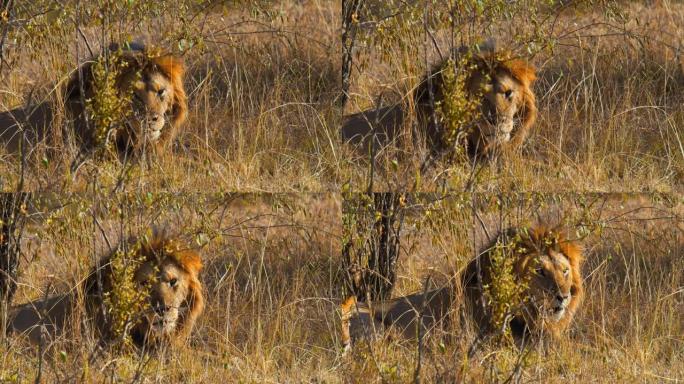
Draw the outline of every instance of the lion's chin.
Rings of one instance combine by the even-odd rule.
[[[162,319],[158,319],[151,323],[150,328],[151,333],[160,336],[166,336],[170,335],[174,332],[176,325],[176,321]]]
[[[501,123],[495,126],[491,126],[482,131],[484,136],[485,140],[489,143],[503,144],[509,142],[511,138],[511,134],[513,127],[512,123],[504,122],[506,123]]]
[[[505,143],[510,141],[512,132],[514,127],[513,120],[509,121],[503,122],[498,125],[495,131],[494,140],[499,143]]]
[[[558,306],[560,307],[555,307],[551,309],[551,316],[550,316],[553,321],[559,321],[562,319],[566,312],[566,307],[562,307]]]
[[[157,128],[149,128],[147,131],[147,140],[151,142],[156,142],[161,137],[161,133],[162,129],[161,127]]]

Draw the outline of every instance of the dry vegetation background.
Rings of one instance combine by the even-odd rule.
[[[201,250],[206,268],[201,275],[208,304],[188,345],[145,355],[100,351],[88,330],[69,334],[41,352],[16,335],[2,337],[0,379],[10,382],[30,382],[41,372],[43,382],[104,381],[131,382],[181,381],[186,382],[223,382],[228,377],[236,382],[405,382],[414,380],[418,359],[418,343],[393,334],[369,344],[359,343],[352,354],[343,357],[339,337],[338,299],[343,296],[345,272],[340,262],[343,215],[339,193],[306,195],[204,194],[123,195],[94,203],[79,197],[42,196],[35,198],[24,234],[22,264],[16,303],[71,290],[88,272],[89,268],[112,244],[155,225],[168,227]],[[427,195],[409,195],[394,295],[407,294],[444,284],[468,262],[492,234],[506,226],[531,224],[540,220],[559,223],[573,235],[583,240],[587,259],[584,268],[587,296],[566,341],[543,350],[539,348],[523,353],[508,345],[486,344],[469,360],[463,358],[476,335],[468,319],[460,317],[455,306],[450,327],[432,330],[424,340],[419,377],[425,382],[505,382],[515,371],[523,381],[562,382],[568,381],[673,382],[684,380],[684,326],[682,293],[684,237],[684,206],[669,195],[541,194],[515,194],[499,197],[479,194]]]
[[[15,335],[0,334],[0,382],[81,382],[413,382],[420,361],[419,378],[426,382],[684,382],[684,58],[684,6],[674,2],[567,2],[493,1],[511,14],[496,13],[495,22],[475,20],[455,39],[443,25],[430,36],[420,27],[425,10],[443,3],[425,0],[373,2],[355,50],[349,101],[340,109],[341,8],[340,1],[237,1],[121,2],[98,0],[79,8],[74,2],[14,1],[22,16],[11,24],[0,14],[0,33],[12,26],[2,49],[5,60],[0,68],[0,112],[45,101],[62,108],[58,90],[79,63],[111,41],[136,40],[184,56],[190,115],[172,153],[148,163],[120,164],[117,160],[90,161],[74,176],[67,171],[75,152],[68,147],[51,156],[42,143],[23,161],[0,148],[0,191],[37,190],[27,208],[15,304],[71,290],[108,246],[155,225],[166,226],[200,248],[206,265],[201,277],[209,304],[187,347],[146,355],[97,352],[91,334],[78,332],[41,351]],[[366,213],[343,211],[343,199],[367,188],[372,174],[373,189],[409,192],[393,297],[447,282],[499,228],[544,220],[562,224],[584,240],[587,260],[583,271],[588,294],[566,341],[549,349],[523,353],[506,345],[485,345],[470,361],[463,358],[475,336],[467,319],[460,319],[447,329],[432,331],[419,358],[417,342],[390,336],[342,356],[337,303],[345,295],[341,250],[351,217]],[[405,101],[427,66],[439,57],[433,39],[441,50],[482,40],[487,35],[531,60],[539,70],[536,86],[540,115],[520,158],[481,168],[470,187],[481,194],[461,193],[473,171],[467,165],[439,163],[424,175],[417,172],[425,148],[405,144],[382,149],[376,161],[337,137],[342,116],[376,106]],[[405,19],[383,19],[385,11],[405,5],[413,14]],[[113,10],[104,35],[96,11],[102,6]],[[537,4],[534,19],[525,14],[527,3]],[[601,194],[614,191],[643,193]]]
[[[392,296],[401,296],[441,286],[461,270],[498,230],[512,226],[529,225],[539,221],[559,223],[576,239],[583,241],[586,259],[583,270],[586,298],[565,341],[545,349],[540,347],[522,352],[506,343],[483,345],[470,360],[465,357],[477,335],[469,319],[462,317],[456,305],[448,329],[432,329],[419,356],[419,343],[391,332],[382,340],[368,344],[359,343],[342,370],[359,381],[376,382],[411,382],[415,379],[420,355],[419,378],[424,382],[654,382],[679,382],[684,379],[684,365],[680,362],[684,351],[684,326],[682,292],[682,253],[684,249],[684,230],[682,204],[662,196],[648,195],[570,194],[513,194],[503,197],[487,195],[455,195],[439,198],[432,195],[415,195],[409,198],[395,287]]]
[[[43,359],[42,378],[44,382],[158,381],[185,382],[225,382],[226,378],[241,382],[297,382],[333,377],[333,369],[339,357],[335,303],[341,283],[338,263],[341,229],[340,202],[335,194],[312,195],[305,197],[294,195],[184,195],[160,194],[155,196],[123,195],[107,202],[95,203],[77,197],[63,198],[53,195],[45,195],[33,200],[48,209],[32,209],[30,221],[25,230],[20,287],[14,300],[18,303],[72,290],[87,275],[95,260],[123,239],[145,232],[151,226],[165,227],[178,234],[190,245],[201,249],[204,265],[201,277],[207,299],[207,309],[199,321],[190,343],[182,349],[164,350],[156,354],[145,355],[98,352],[96,341],[87,330],[66,335],[41,353],[20,337],[3,337],[0,352],[0,379],[4,382],[26,382],[38,377],[39,361]],[[76,330],[80,324],[75,321],[71,326]]]
[[[182,55],[187,66],[186,85],[191,112],[175,148],[175,153],[148,164],[133,164],[123,167],[117,161],[89,163],[76,175],[69,175],[68,167],[76,152],[63,149],[51,157],[39,145],[28,158],[25,168],[26,189],[45,191],[84,191],[94,178],[107,187],[126,185],[132,189],[196,192],[210,191],[316,191],[327,190],[340,183],[344,158],[340,157],[336,132],[339,118],[334,102],[339,93],[339,6],[328,0],[300,2],[239,1],[125,2],[99,1],[82,4],[68,1],[65,6],[50,0],[35,2],[15,2],[15,11],[26,19],[17,20],[5,44],[0,97],[0,112],[49,100],[63,114],[59,91],[79,63],[90,58],[88,46],[95,54],[112,41],[138,41],[161,50]],[[23,167],[19,157],[0,150],[0,190],[15,190]]]
[[[251,1],[158,3],[98,1],[82,7],[69,3],[61,8],[49,0],[32,3],[16,2],[15,17],[4,43],[0,99],[0,112],[50,101],[63,116],[59,90],[78,65],[112,41],[139,41],[164,51],[183,55],[188,69],[186,82],[191,114],[172,153],[148,164],[120,164],[116,161],[90,162],[74,176],[67,171],[75,152],[65,147],[50,157],[41,146],[33,149],[26,162],[0,149],[0,189],[15,190],[23,173],[26,189],[56,192],[86,190],[93,179],[109,188],[175,191],[268,191],[273,192],[337,190],[344,185],[364,191],[372,163],[375,190],[404,189],[429,192],[440,186],[459,192],[467,185],[485,191],[511,187],[527,191],[600,191],[681,192],[684,178],[684,140],[682,136],[684,97],[681,85],[684,81],[684,6],[675,2],[648,3],[604,1],[553,2],[528,0],[513,4],[495,0],[482,3],[478,16],[470,20],[465,12],[454,27],[448,23],[448,5],[418,2],[369,2],[360,14],[349,91],[350,99],[340,109],[341,5],[333,1]],[[451,48],[478,42],[494,36],[500,45],[530,60],[538,69],[539,78],[534,87],[541,114],[522,155],[498,167],[483,167],[471,182],[472,169],[466,164],[439,164],[424,174],[417,172],[426,151],[417,144],[380,149],[375,162],[368,162],[368,153],[341,142],[338,133],[342,115],[397,102],[404,102],[428,67]],[[429,34],[422,25],[423,14],[431,18]]]
[[[683,138],[684,96],[681,85],[684,81],[684,6],[676,2],[663,2],[659,5],[634,2],[568,2],[566,6],[548,7],[545,2],[493,2],[490,10],[486,6],[482,18],[462,16],[452,28],[447,20],[442,28],[424,32],[422,15],[434,12],[433,18],[446,17],[435,10],[427,12],[418,5],[400,21],[386,20],[385,16],[401,8],[398,2],[387,2],[388,6],[367,7],[369,22],[359,31],[361,43],[357,44],[356,67],[351,73],[350,99],[344,114],[400,102],[410,109],[410,91],[415,88],[429,66],[448,54],[449,49],[477,43],[488,37],[496,37],[497,45],[529,60],[538,68],[538,79],[534,86],[539,108],[539,117],[521,157],[509,159],[501,167],[484,167],[476,178],[475,189],[485,191],[511,188],[529,191],[640,191],[681,192],[684,178],[684,153]],[[449,189],[463,190],[472,172],[469,165],[438,164],[435,170],[422,176],[416,188],[413,184],[425,154],[418,148],[401,144],[378,149],[376,190],[409,188],[430,191],[445,182]],[[405,136],[411,136],[410,121],[405,128]]]

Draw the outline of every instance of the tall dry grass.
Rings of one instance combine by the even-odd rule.
[[[667,2],[660,6],[617,2],[607,2],[611,7],[574,2],[562,10],[544,8],[535,14],[536,25],[516,5],[511,5],[513,16],[475,24],[474,32],[465,25],[454,31],[447,27],[427,33],[405,32],[399,28],[390,43],[358,47],[356,57],[359,68],[352,72],[350,100],[344,113],[349,114],[385,105],[400,103],[410,110],[410,95],[430,65],[452,48],[480,42],[492,36],[500,48],[510,50],[538,67],[538,79],[534,86],[539,108],[539,118],[521,156],[511,157],[498,166],[484,166],[474,179],[475,190],[494,191],[503,188],[530,191],[597,191],[682,192],[684,156],[682,133],[684,65],[681,54],[682,48],[684,9],[679,3]],[[378,155],[374,163],[378,190],[396,189],[430,191],[446,182],[447,187],[457,192],[473,184],[470,164],[441,163],[421,177],[417,188],[413,185],[426,154],[424,147],[409,142],[375,150]],[[368,153],[357,152],[360,166],[355,174],[369,176]],[[409,121],[404,128],[406,135],[410,136],[413,122]],[[369,183],[360,177],[354,180],[361,188]]]
[[[123,165],[116,161],[90,161],[75,175],[69,174],[68,166],[76,154],[74,148],[61,148],[54,154],[46,153],[41,146],[32,148],[25,167],[26,189],[53,192],[87,190],[90,182],[96,179],[109,187],[121,185],[150,190],[195,192],[210,191],[318,191],[333,189],[343,179],[345,159],[341,157],[336,133],[339,113],[334,103],[339,91],[339,73],[337,28],[338,12],[331,1],[253,5],[254,2],[217,4],[212,7],[187,1],[179,3],[157,16],[153,13],[130,16],[136,23],[108,26],[106,38],[96,21],[80,25],[80,33],[71,18],[64,17],[61,29],[37,16],[36,23],[44,28],[56,28],[44,35],[20,30],[34,46],[10,46],[6,53],[9,64],[3,67],[0,98],[0,112],[45,101],[53,107],[55,116],[64,115],[59,92],[79,63],[90,59],[89,49],[96,53],[111,40],[127,39],[141,42],[162,51],[182,54],[187,66],[186,83],[191,112],[172,154],[146,164],[134,163]],[[20,156],[0,150],[0,187],[4,191],[16,190],[22,167]],[[98,12],[98,3],[77,5],[69,3],[67,7]],[[68,123],[55,120],[55,124],[68,131]]]
[[[413,382],[417,377],[423,382],[607,382],[678,382],[684,379],[684,367],[681,363],[684,341],[684,321],[680,314],[682,307],[682,261],[680,257],[684,243],[681,202],[647,195],[513,194],[501,198],[484,195],[454,195],[439,201],[424,195],[409,197],[412,206],[431,213],[414,214],[403,240],[397,282],[392,297],[422,292],[426,285],[438,287],[450,282],[491,238],[502,228],[543,222],[560,225],[575,239],[581,239],[586,259],[583,269],[586,297],[566,337],[559,342],[549,341],[522,351],[506,343],[486,343],[476,348],[471,358],[467,358],[478,334],[460,304],[462,299],[457,292],[449,325],[429,331],[421,343],[406,338],[391,329],[379,341],[359,342],[342,367],[350,382]]]
[[[396,284],[393,297],[448,283],[499,229],[541,221],[560,225],[583,242],[586,261],[583,270],[587,295],[564,341],[523,351],[506,344],[484,344],[470,359],[466,357],[476,335],[469,319],[461,314],[458,299],[447,327],[429,331],[421,344],[390,331],[386,337],[368,344],[359,342],[351,355],[342,356],[337,306],[343,294],[345,274],[340,257],[343,234],[342,202],[338,194],[295,194],[273,195],[249,194],[125,194],[92,200],[78,196],[43,195],[35,197],[24,239],[21,272],[15,304],[73,290],[99,256],[113,245],[154,225],[165,225],[202,251],[205,268],[201,275],[208,304],[188,344],[149,354],[123,353],[97,349],[87,321],[74,321],[60,340],[40,350],[15,334],[2,337],[0,378],[12,382],[32,381],[40,372],[45,382],[178,380],[196,382],[236,381],[257,382],[404,382],[413,380],[420,360],[419,378],[427,383],[460,380],[480,382],[504,382],[509,378],[555,382],[572,381],[675,382],[684,378],[681,362],[684,349],[682,307],[684,216],[681,200],[670,195],[544,194],[492,195],[484,194],[406,195],[407,212],[402,235]]]
[[[74,197],[42,196],[41,209],[31,210],[34,220],[25,234],[25,254],[15,304],[75,290],[97,258],[132,234],[143,233],[152,226],[166,227],[191,246],[200,248],[204,264],[201,276],[208,304],[189,343],[150,354],[124,353],[98,349],[85,313],[77,313],[65,333],[54,342],[39,349],[17,335],[2,336],[0,352],[0,377],[2,381],[19,382],[34,380],[40,371],[43,382],[165,380],[191,382],[239,381],[244,382],[299,382],[317,378],[334,378],[333,368],[339,358],[335,302],[341,283],[338,262],[340,230],[340,202],[334,194],[304,196],[289,195],[186,195],[179,197],[167,194],[153,196],[133,195],[105,203]]]
[[[13,305],[73,289],[108,246],[155,225],[168,225],[202,250],[205,267],[202,276],[209,304],[188,345],[143,355],[98,350],[86,323],[73,323],[73,332],[41,351],[16,335],[0,335],[0,381],[27,382],[41,375],[43,382],[103,381],[264,382],[407,382],[419,378],[425,382],[563,381],[684,382],[683,293],[684,215],[681,196],[684,177],[684,111],[682,46],[684,7],[669,1],[656,4],[613,3],[624,18],[589,6],[570,7],[559,14],[548,34],[555,46],[529,55],[513,37],[532,33],[533,25],[501,21],[465,38],[470,43],[494,34],[502,46],[517,49],[537,66],[539,78],[535,86],[541,114],[521,157],[502,164],[482,167],[472,187],[482,194],[461,194],[472,173],[468,165],[439,163],[427,174],[417,174],[426,148],[411,145],[385,148],[375,162],[337,136],[343,115],[374,107],[381,94],[383,104],[403,101],[437,55],[432,42],[420,40],[418,57],[400,43],[414,43],[414,35],[404,34],[383,52],[361,46],[356,53],[350,99],[344,112],[337,104],[340,93],[340,2],[318,0],[303,2],[229,2],[219,7],[179,9],[190,17],[180,21],[167,13],[111,27],[110,36],[133,38],[175,53],[182,42],[186,66],[190,116],[171,154],[147,163],[121,164],[116,160],[88,161],[75,176],[66,172],[75,150],[67,146],[54,155],[39,145],[23,167],[16,155],[0,151],[0,191],[14,191],[24,174],[26,190],[45,191],[34,196],[24,240],[19,287]],[[461,318],[456,305],[451,327],[433,330],[422,346],[390,332],[388,338],[358,346],[351,356],[342,357],[336,307],[345,290],[340,251],[345,233],[341,197],[366,188],[372,171],[374,190],[436,192],[409,195],[394,297],[445,283],[501,228],[544,220],[560,222],[584,238],[587,261],[583,270],[588,294],[566,340],[549,348],[522,353],[509,345],[483,345],[471,360],[464,359],[475,335],[468,318]],[[12,64],[0,70],[0,112],[44,100],[55,108],[57,125],[63,113],[58,88],[87,56],[84,39],[71,23],[38,36],[29,44],[5,48]],[[81,31],[95,51],[109,43],[95,24],[85,24]],[[459,44],[444,31],[434,31],[441,50]],[[644,195],[602,195],[610,191],[642,191]],[[215,4],[179,1],[176,6]]]

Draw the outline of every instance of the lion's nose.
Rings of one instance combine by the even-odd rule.
[[[155,313],[159,315],[163,315],[164,313],[168,311],[168,306],[160,304],[158,306],[157,304],[154,308]]]
[[[560,302],[565,302],[569,297],[569,295],[560,295],[560,294],[556,296],[556,299]]]
[[[155,123],[159,121],[160,117],[160,116],[155,114],[150,117],[150,121],[155,122]]]

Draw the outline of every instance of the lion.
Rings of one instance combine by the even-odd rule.
[[[427,139],[432,153],[439,154],[456,145],[463,145],[470,159],[492,159],[502,152],[511,152],[523,144],[536,120],[537,114],[536,99],[532,87],[536,77],[536,69],[526,61],[513,57],[510,52],[497,50],[492,40],[472,50],[462,49],[456,50],[450,57],[439,62],[428,72],[413,92],[412,99],[418,128]],[[399,104],[362,112],[345,117],[341,131],[343,140],[350,142],[366,142],[373,134],[377,144],[383,145],[397,138],[401,126],[407,119],[408,109]],[[474,105],[475,110],[466,117],[467,121],[457,123],[460,134],[449,133],[449,115],[444,113],[447,96],[456,91],[463,91],[467,100]],[[462,89],[452,90],[454,76],[465,73]]]
[[[425,335],[432,329],[445,320],[453,304],[453,291],[445,286],[438,289],[383,301],[370,303],[358,302],[355,296],[350,296],[340,304],[341,322],[341,339],[345,354],[352,349],[352,344],[361,339],[377,339],[384,330],[392,328],[398,329],[407,338],[414,338],[420,335]]]
[[[152,55],[142,45],[130,44],[124,50],[113,44],[110,48],[114,58],[111,62],[114,68],[108,69],[115,72],[114,86],[119,96],[128,103],[122,107],[125,117],[121,125],[111,127],[111,137],[101,137],[87,107],[96,95],[99,87],[97,66],[103,63],[101,57],[82,65],[74,74],[66,87],[65,98],[66,109],[75,121],[75,132],[80,145],[88,150],[99,144],[103,139],[114,143],[119,152],[125,152],[131,149],[139,152],[148,146],[159,153],[164,152],[175,139],[181,126],[187,117],[188,105],[183,83],[185,69],[182,59],[173,55]]]
[[[456,279],[458,286],[450,284],[434,290],[374,303],[359,302],[353,296],[346,299],[340,306],[342,325],[341,338],[345,351],[349,351],[356,340],[378,337],[385,328],[397,328],[408,336],[423,335],[431,329],[449,319],[449,315],[458,306],[457,297],[464,297],[462,308],[473,320],[482,335],[490,335],[507,328],[519,346],[531,340],[539,340],[548,335],[555,339],[561,338],[575,316],[584,295],[581,267],[583,260],[582,250],[578,242],[569,240],[557,229],[550,229],[542,224],[529,228],[511,228],[500,233],[476,258],[468,263],[464,271]],[[502,282],[506,282],[506,274],[512,275],[512,288],[518,294],[506,296]]]
[[[103,143],[113,143],[119,154],[138,153],[146,149],[162,154],[173,143],[188,115],[187,96],[184,87],[184,64],[182,58],[172,55],[154,55],[141,44],[128,44],[124,49],[113,43],[109,48],[108,61],[104,55],[96,57],[78,67],[62,89],[60,100],[64,100],[67,121],[72,122],[66,126],[73,127],[73,134],[81,151],[88,153]],[[0,141],[8,153],[19,153],[20,146],[29,147],[43,141],[52,146],[59,145],[63,137],[61,121],[56,120],[57,102],[44,102],[0,113]],[[108,82],[116,94],[109,94],[103,84]],[[105,116],[96,116],[95,110]],[[113,78],[107,78],[107,73],[111,73]]]
[[[30,154],[35,145],[42,142],[46,142],[53,125],[54,114],[49,102],[42,102],[33,106],[21,107],[0,113],[0,147],[4,147],[5,152],[9,154],[18,154],[23,151],[26,154]]]
[[[133,344],[141,348],[151,349],[165,342],[177,343],[186,341],[204,308],[203,288],[199,278],[202,262],[199,254],[193,250],[180,248],[177,241],[157,232],[149,241],[144,239],[125,242],[96,265],[81,285],[85,311],[87,318],[101,340],[111,341],[121,336],[129,336]],[[78,293],[73,292],[27,303],[14,308],[9,315],[9,330],[19,334],[24,334],[35,344],[54,339],[65,331],[66,326],[77,311]],[[120,298],[133,293],[132,302],[123,302]]]

